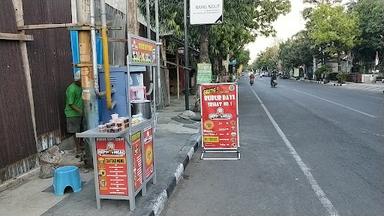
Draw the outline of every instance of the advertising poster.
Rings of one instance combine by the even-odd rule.
[[[197,84],[207,83],[211,83],[212,81],[212,68],[211,64],[201,63],[200,63],[198,64],[197,65],[198,70],[197,75]]]
[[[156,63],[156,44],[152,42],[146,40],[146,39],[135,36],[131,36],[131,47],[130,58],[131,64],[140,65],[146,65],[150,64],[155,65]]]
[[[133,168],[134,186],[136,192],[141,186],[143,182],[143,172],[142,161],[141,142],[141,132],[139,131],[131,136],[132,149],[133,153]]]
[[[236,84],[226,83],[222,83],[218,84],[203,84],[200,89],[202,132],[202,145],[204,149],[236,149],[239,147],[238,114],[238,90]]]
[[[145,164],[145,177],[148,178],[153,174],[154,170],[154,164],[153,139],[153,135],[152,128],[147,128],[149,129],[145,129],[143,133],[144,143],[144,151],[145,160],[144,158]]]
[[[104,139],[100,138],[96,140],[97,163],[97,167],[99,186],[100,195],[118,195],[127,196],[128,192],[127,177],[128,179],[127,169],[126,152],[124,139],[120,138],[116,139]]]

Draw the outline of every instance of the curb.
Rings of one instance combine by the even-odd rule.
[[[201,137],[201,135],[198,135],[197,138],[192,139],[195,143],[193,147],[191,147],[187,154],[182,163],[179,163],[179,164],[174,174],[174,175],[168,183],[167,186],[156,199],[153,205],[152,211],[147,215],[152,216],[156,216],[160,215],[165,206],[168,201],[168,199],[174,191],[176,187],[183,175],[185,169],[189,163],[192,158],[193,155],[198,149]]]
[[[13,187],[19,186],[20,185],[27,181],[29,179],[33,177],[38,175],[40,170],[40,166],[38,166],[29,171],[14,178],[6,181],[1,184],[0,185],[0,193]]]

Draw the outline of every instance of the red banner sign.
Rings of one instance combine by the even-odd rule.
[[[126,151],[124,139],[121,138],[117,139],[102,139],[100,138],[96,140],[97,162],[97,170],[98,174],[99,190],[101,195],[118,195],[127,196],[128,192],[127,177],[128,179],[127,170]]]
[[[218,84],[202,84],[200,90],[202,135],[202,145],[204,149],[237,149],[239,145],[238,116],[238,88],[236,84],[224,83]]]
[[[137,191],[141,186],[143,182],[143,172],[142,159],[141,140],[141,132],[139,131],[131,136],[132,149],[133,153],[133,171],[134,183],[135,191]]]
[[[149,129],[145,129],[143,133],[144,143],[144,154],[145,160],[144,158],[145,164],[145,177],[148,178],[153,174],[154,170],[154,162],[153,143],[153,135],[152,128],[147,128]]]

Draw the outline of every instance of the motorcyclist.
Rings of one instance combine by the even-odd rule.
[[[249,77],[250,81],[250,85],[252,86],[254,82],[255,78],[255,76],[252,72]]]
[[[271,77],[270,83],[271,87],[275,87],[277,84],[275,80],[277,79],[277,75],[276,71],[273,71]]]

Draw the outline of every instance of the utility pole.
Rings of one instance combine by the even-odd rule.
[[[187,110],[191,109],[189,107],[189,65],[188,46],[188,34],[187,11],[187,6],[188,1],[186,0],[184,0],[184,32],[185,36],[184,43],[184,48],[185,66],[185,70],[184,68],[185,76],[184,82],[185,90],[185,109]]]
[[[160,49],[161,43],[160,43],[159,16],[159,0],[155,0],[155,17],[156,35],[156,68],[157,72],[158,94],[159,98],[158,99],[159,106],[162,105],[164,105],[164,103],[162,103],[162,87],[160,73],[161,75],[160,56]]]
[[[77,66],[80,67],[83,93],[84,109],[85,115],[87,122],[87,128],[92,128],[97,127],[98,123],[97,103],[94,85],[95,80],[94,79],[92,69],[92,62],[91,39],[91,35],[89,30],[79,30],[79,40],[80,60],[80,64]],[[77,16],[79,25],[90,25],[90,1],[84,0],[78,0],[77,3]]]

